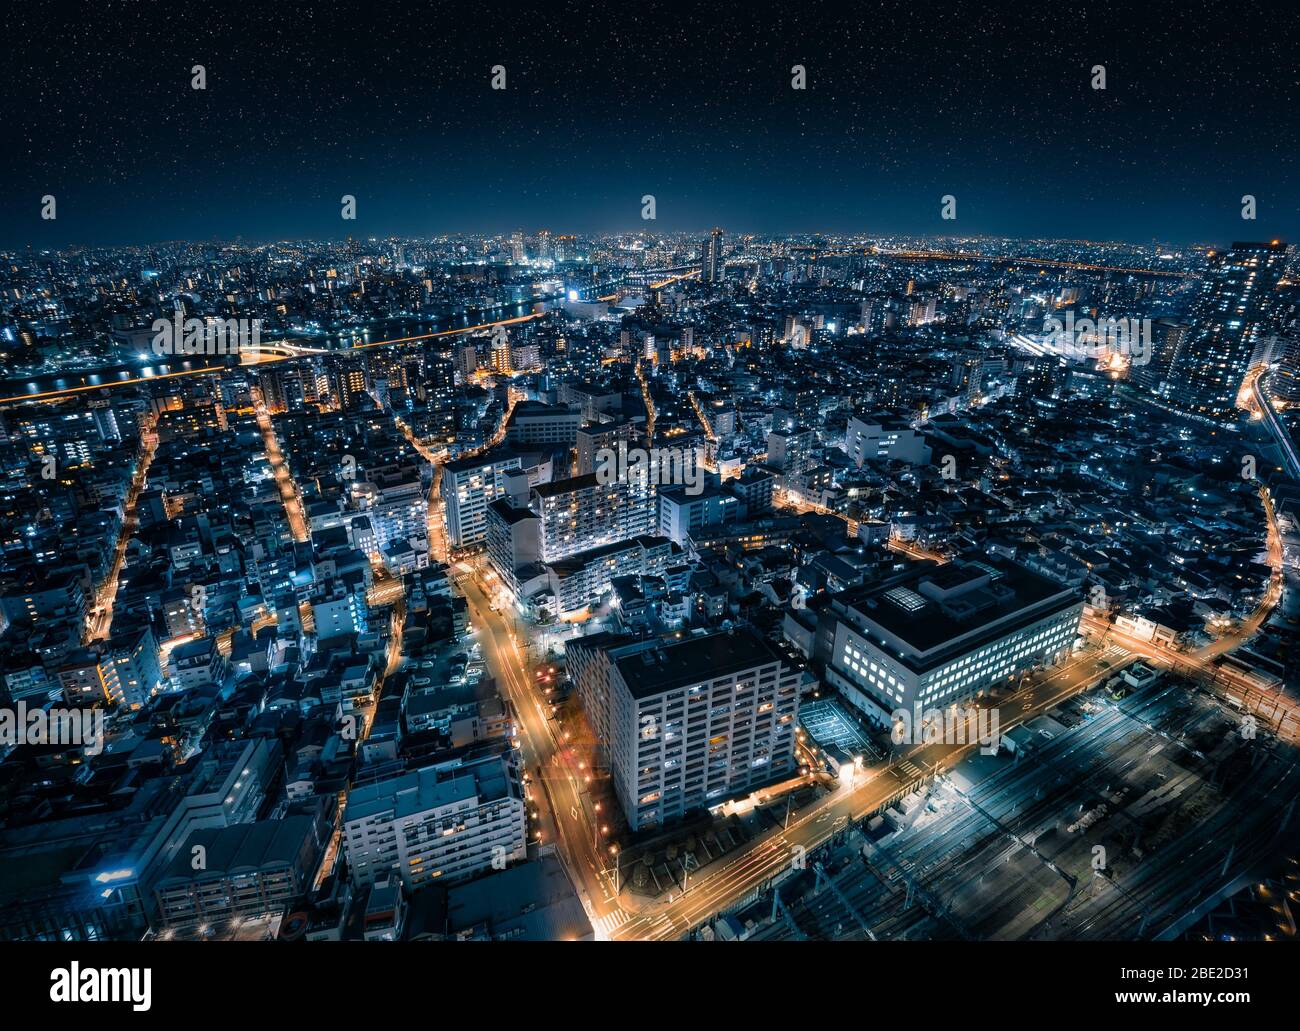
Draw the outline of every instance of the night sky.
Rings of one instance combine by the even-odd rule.
[[[1268,11],[1224,3],[1026,4],[1019,14],[981,3],[596,4],[409,3],[20,3],[7,6],[0,81],[0,247],[135,243],[180,239],[431,235],[439,232],[697,230],[718,224],[731,231],[992,234],[1186,242],[1300,236],[1300,20],[1290,4]],[[1257,196],[1259,221],[1242,222],[1240,197]],[[641,196],[657,197],[658,222],[640,221]],[[938,217],[943,194],[957,196],[957,222]],[[357,221],[339,218],[341,195],[357,196]],[[57,196],[57,221],[39,218],[43,194]],[[807,66],[808,90],[790,89],[793,64]],[[490,67],[507,67],[507,90],[490,89]],[[194,64],[207,67],[207,91],[190,88]],[[1089,88],[1094,64],[1106,66],[1107,90]]]

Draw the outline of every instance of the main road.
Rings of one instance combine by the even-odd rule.
[[[309,531],[298,488],[289,470],[274,430],[270,415],[259,390],[254,387],[251,392],[255,407],[256,420],[263,437],[265,453],[279,492],[291,533],[295,541],[302,542],[309,539]]]
[[[106,639],[111,627],[117,587],[124,564],[127,546],[138,524],[138,499],[148,479],[148,472],[158,445],[157,416],[150,414],[141,429],[141,442],[137,468],[127,492],[123,509],[123,519],[117,538],[108,574],[96,590],[86,624],[84,638],[85,642]]]
[[[619,911],[608,868],[612,855],[603,839],[602,826],[590,800],[582,797],[591,780],[590,757],[562,737],[543,692],[538,688],[533,669],[520,648],[517,636],[489,599],[473,574],[463,577],[460,585],[468,603],[472,624],[478,632],[486,664],[512,706],[517,725],[520,751],[531,776],[532,797],[542,842],[557,844],[571,875],[575,878],[593,923],[616,915]]]

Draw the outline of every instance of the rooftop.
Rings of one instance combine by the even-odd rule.
[[[355,787],[349,797],[346,818],[349,822],[391,812],[394,818],[402,818],[457,803],[472,800],[482,803],[507,797],[511,792],[506,760],[498,755],[490,755],[474,761],[455,766],[430,766],[394,777]]]
[[[948,646],[969,648],[981,632],[1005,634],[1019,623],[1029,623],[1056,609],[1063,610],[1082,601],[1079,592],[1010,561],[990,557],[976,562],[954,563],[940,567],[926,561],[902,576],[850,589],[834,599],[858,617],[851,621],[868,634],[895,638],[907,649],[901,657],[919,671],[944,660]]]
[[[779,658],[756,632],[748,627],[732,631],[684,639],[669,643],[658,642],[616,659],[617,668],[634,698],[645,698],[677,688],[779,662]]]

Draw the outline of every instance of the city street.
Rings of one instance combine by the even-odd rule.
[[[601,828],[591,822],[582,796],[591,772],[584,759],[560,738],[556,723],[550,716],[550,706],[519,646],[514,629],[499,611],[495,611],[473,575],[464,577],[460,583],[470,607],[470,615],[488,667],[514,708],[524,763],[532,778],[533,801],[536,805],[543,844],[557,843],[571,874],[578,881],[594,921],[619,909],[613,896],[611,876],[607,871],[612,861],[606,846],[597,846]]]

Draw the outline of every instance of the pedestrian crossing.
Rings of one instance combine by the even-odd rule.
[[[597,937],[606,939],[611,938],[616,930],[633,919],[633,915],[619,908],[612,912],[592,921]]]

